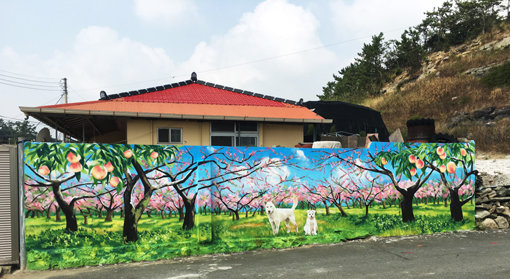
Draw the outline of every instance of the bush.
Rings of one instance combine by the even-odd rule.
[[[493,87],[510,85],[510,62],[507,62],[502,65],[497,67],[492,68],[482,79],[482,82],[488,86]]]

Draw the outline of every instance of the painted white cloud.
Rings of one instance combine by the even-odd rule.
[[[381,32],[385,33],[385,38],[398,38],[403,31],[409,27],[419,24],[424,18],[424,12],[430,11],[435,7],[440,6],[445,0],[388,0],[384,1],[376,0],[359,0],[355,1],[341,0],[334,0],[330,2],[330,10],[332,14],[331,20],[335,27],[341,39],[351,39],[375,35]],[[364,40],[368,42],[370,39]]]
[[[140,17],[144,21],[156,24],[163,24],[167,26],[175,26],[182,22],[194,17],[197,15],[197,8],[193,0],[134,0],[134,7],[136,15]]]
[[[238,24],[223,34],[202,42],[197,45],[191,57],[181,65],[180,72],[188,73],[196,70],[199,79],[215,82],[248,90],[258,91],[262,93],[292,99],[303,97],[310,100],[315,94],[322,93],[315,91],[325,84],[337,66],[334,62],[337,58],[329,49],[322,48],[303,52],[301,51],[324,45],[318,35],[319,21],[310,11],[300,6],[292,4],[285,0],[268,0],[259,4],[253,11],[243,14]],[[328,64],[333,67],[323,67]]]
[[[15,72],[38,76],[67,77],[69,88],[69,102],[97,100],[99,96],[99,91],[104,90],[110,94],[144,87],[139,81],[161,78],[164,73],[170,73],[174,68],[172,61],[164,49],[149,46],[126,37],[121,37],[116,31],[106,27],[92,26],[79,31],[70,49],[56,51],[51,57],[45,58],[33,55],[26,55],[8,47],[0,48],[0,62],[5,68]],[[59,91],[49,93],[33,91],[10,87],[2,87],[12,92],[8,101],[2,103],[3,112],[8,111],[7,115],[21,115],[17,106],[38,106],[55,102],[59,95]],[[167,83],[171,80],[169,76],[167,81],[150,82],[150,85]]]

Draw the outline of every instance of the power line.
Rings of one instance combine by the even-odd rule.
[[[26,86],[19,85],[13,84],[2,82],[0,80],[0,84],[8,85],[9,86],[23,88],[37,90],[43,91],[47,91],[54,92],[59,91],[61,90],[55,89],[48,89],[38,88]]]
[[[0,72],[3,72],[8,73],[13,75],[22,76],[30,78],[42,79],[53,80],[59,79],[60,78],[52,77],[46,77],[36,76],[24,74],[12,72],[0,69]]]
[[[23,82],[15,81],[7,79],[0,77],[0,80],[7,82],[16,84],[21,85],[37,87],[52,88],[58,87],[55,85],[42,85],[34,84]]]
[[[2,74],[0,72],[0,76],[2,76],[15,79],[22,80],[26,81],[39,83],[54,84],[58,84],[58,82],[52,81],[43,81],[31,79],[28,79],[14,76]]]
[[[0,115],[0,118],[14,120],[24,122],[24,121],[34,123],[39,123],[36,121],[32,121],[21,119],[19,119],[11,117]]]

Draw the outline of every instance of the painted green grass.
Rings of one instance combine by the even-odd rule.
[[[197,227],[191,231],[183,231],[177,217],[162,219],[158,215],[148,219],[145,214],[139,224],[139,234],[140,240],[136,243],[124,244],[122,240],[122,230],[123,220],[117,215],[112,222],[106,223],[103,218],[88,217],[88,225],[83,225],[83,217],[78,216],[79,231],[72,233],[65,233],[65,221],[58,222],[44,218],[26,218],[26,233],[27,263],[29,269],[50,269],[138,261],[147,261],[193,255],[228,252],[238,252],[247,250],[295,247],[309,244],[332,243],[375,235],[379,236],[424,234],[447,231],[474,229],[474,206],[467,204],[463,207],[465,220],[461,222],[455,222],[450,219],[449,208],[442,205],[421,205],[415,206],[416,221],[410,224],[402,223],[398,208],[383,209],[378,206],[370,208],[368,219],[364,217],[364,209],[345,209],[349,217],[343,217],[332,207],[330,215],[325,215],[325,209],[318,209],[317,217],[319,229],[318,236],[305,236],[303,230],[306,219],[306,210],[296,210],[296,216],[299,232],[286,233],[286,226],[282,223],[278,236],[273,236],[266,216],[257,214],[246,218],[242,213],[240,221],[233,221],[229,215],[197,215]]]

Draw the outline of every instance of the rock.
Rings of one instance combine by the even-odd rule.
[[[497,223],[498,228],[502,229],[506,229],[509,228],[509,224],[506,218],[501,216],[498,216],[495,220],[496,225]]]
[[[484,219],[486,220],[482,221],[480,225],[479,224],[480,229],[497,229],[499,228],[497,223],[492,219]]]
[[[499,213],[502,215],[506,216],[510,218],[510,208],[506,206],[502,207],[504,208],[503,212]]]
[[[510,189],[502,188],[504,189],[501,189],[497,191],[497,195],[500,196],[505,197],[510,196]]]
[[[481,109],[473,112],[472,117],[475,120],[486,120],[491,119],[490,116],[490,115],[495,109],[495,107],[487,107],[482,109]]]
[[[450,129],[457,126],[463,122],[471,120],[469,118],[469,113],[463,112],[465,113],[460,113],[460,114],[449,119],[448,120],[446,124],[447,128]]]
[[[489,216],[491,214],[488,211],[484,210],[479,210],[479,211],[477,210],[475,214],[475,218],[478,219],[483,219]]]
[[[485,44],[480,47],[479,49],[483,51],[488,51],[493,49],[494,47],[495,42],[491,42],[486,44]]]
[[[505,211],[505,207],[501,206],[498,206],[496,209],[496,213],[500,214],[504,212]]]
[[[494,49],[504,49],[509,47],[510,45],[510,37],[505,37],[507,38],[504,38],[500,41],[494,44]]]
[[[389,141],[392,142],[404,142],[401,132],[399,128],[397,128],[389,137]]]
[[[499,108],[494,110],[491,114],[490,116],[493,118],[500,117],[510,117],[510,106],[506,106],[506,107]]]

